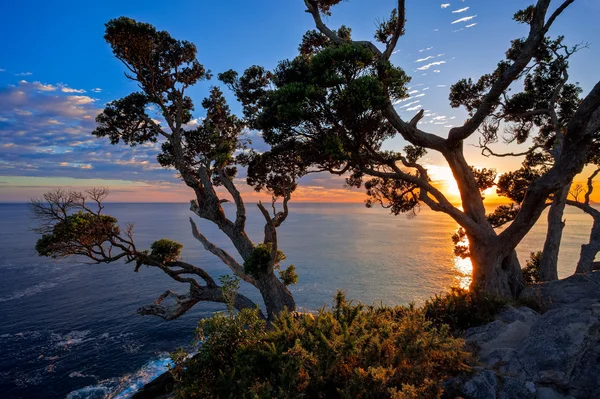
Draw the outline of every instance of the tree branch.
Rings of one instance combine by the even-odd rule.
[[[231,269],[233,273],[241,279],[253,285],[256,285],[254,278],[244,273],[244,267],[237,262],[233,257],[226,252],[209,241],[206,237],[201,234],[192,218],[189,218],[193,236],[201,243],[206,250],[212,253],[216,256]]]
[[[153,304],[144,306],[138,309],[137,313],[141,315],[151,315],[160,317],[166,320],[173,320],[184,314],[196,304],[203,301],[223,303],[227,304],[228,300],[224,295],[221,287],[204,287],[200,289],[195,289],[191,287],[189,295],[181,295],[169,290],[165,292],[157,298]],[[238,293],[234,300],[234,306],[237,310],[248,309],[255,309],[259,307],[251,300],[247,297]],[[169,306],[162,302],[168,298],[174,298],[175,304]],[[262,319],[266,319],[263,313],[259,309],[259,314]]]
[[[461,141],[467,138],[476,131],[490,113],[496,107],[499,98],[528,65],[553,22],[574,0],[566,0],[554,13],[545,25],[544,20],[551,0],[538,0],[530,27],[530,31],[528,36],[518,57],[508,69],[497,79],[483,99],[475,114],[462,127],[456,127],[451,129],[448,136],[448,142],[454,142]]]

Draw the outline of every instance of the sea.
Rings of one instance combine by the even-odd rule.
[[[167,322],[157,317],[136,315],[136,309],[151,303],[167,289],[185,293],[186,285],[175,282],[159,270],[143,267],[136,273],[131,263],[92,264],[84,259],[71,258],[56,260],[37,256],[34,247],[38,236],[32,230],[36,225],[27,204],[0,204],[0,397],[6,399],[19,398],[38,399],[128,398],[139,388],[166,370],[170,364],[169,353],[180,347],[190,350],[198,320],[225,309],[219,304],[201,303],[177,320]],[[317,203],[290,203],[290,215],[279,230],[280,248],[288,255],[282,266],[294,264],[299,275],[298,284],[290,287],[301,310],[312,311],[330,305],[337,290],[343,290],[349,298],[368,304],[419,304],[432,295],[443,292],[454,286],[468,286],[470,279],[470,262],[453,256],[451,236],[458,226],[449,216],[424,209],[415,217],[395,216],[380,208],[369,209],[361,204]],[[227,268],[192,237],[188,218],[193,216],[187,203],[107,203],[104,212],[118,218],[120,224],[133,223],[137,248],[147,248],[156,239],[167,238],[183,243],[183,260],[203,268],[215,277],[229,273]],[[592,220],[577,209],[567,209],[563,243],[559,260],[560,278],[573,274],[581,245],[588,240]],[[518,247],[520,260],[524,264],[530,253],[542,249],[546,228],[545,215]],[[247,231],[255,242],[260,242],[264,225],[259,209],[248,203]],[[231,242],[210,222],[197,220],[199,228],[214,243],[234,254]],[[242,282],[240,291],[258,302],[260,298],[255,289]],[[232,204],[225,204],[226,212],[235,213]]]

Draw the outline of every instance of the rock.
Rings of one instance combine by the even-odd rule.
[[[454,379],[452,395],[473,399],[494,398],[569,399],[600,398],[600,271],[583,275],[576,275],[564,280],[539,284],[524,291],[522,297],[528,300],[535,300],[548,311],[540,314],[526,307],[518,308],[506,306],[492,323],[467,330],[465,337],[467,347],[478,347],[477,358],[480,365],[474,374]]]
[[[465,398],[472,399],[485,398],[496,399],[496,394],[498,381],[495,373],[490,370],[485,370],[475,375],[462,386],[462,393]]]
[[[146,385],[132,396],[132,399],[168,399],[173,397],[172,393],[173,389],[174,381],[173,375],[169,372],[165,372],[155,379]]]
[[[500,391],[498,395],[498,399],[512,399],[516,398],[523,399],[536,399],[536,390],[535,386],[531,381],[527,382],[516,378],[508,377],[503,377],[501,383],[501,387]]]
[[[548,387],[541,387],[537,388],[537,399],[576,399],[571,396],[567,396],[560,393]]]
[[[593,304],[600,303],[600,271],[590,272],[592,273],[580,274],[576,274],[563,280],[559,280],[538,284],[527,288],[521,293],[520,298],[526,300],[532,300],[539,304],[542,308],[549,309],[553,309],[567,306],[588,307]]]
[[[520,361],[528,374],[534,377],[535,381],[545,384],[551,384],[565,388],[569,386],[571,377],[575,368],[581,361],[584,355],[597,344],[600,337],[597,332],[600,327],[600,320],[588,310],[579,310],[568,307],[551,310],[541,316],[536,324],[532,326],[530,334],[516,346]]]

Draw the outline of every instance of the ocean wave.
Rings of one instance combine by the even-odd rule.
[[[119,378],[113,378],[101,381],[94,385],[87,386],[73,391],[67,395],[66,399],[125,399],[130,398],[140,389],[163,373],[167,371],[172,362],[168,355],[164,354],[158,358],[148,362],[137,371]]]
[[[57,282],[49,281],[48,282],[44,282],[37,284],[33,286],[16,292],[8,296],[0,297],[0,302],[6,302],[27,297],[37,294],[47,289],[54,288],[59,284]]]
[[[95,340],[95,338],[85,338],[90,334],[91,330],[75,330],[63,335],[55,333],[51,333],[51,339],[57,347],[68,347],[84,343],[90,341]]]

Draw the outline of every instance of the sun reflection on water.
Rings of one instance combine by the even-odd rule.
[[[470,258],[463,258],[456,256],[453,260],[454,267],[458,274],[456,277],[457,278],[459,287],[464,289],[468,289],[472,281],[472,264]]]

